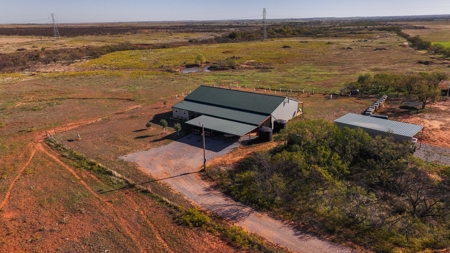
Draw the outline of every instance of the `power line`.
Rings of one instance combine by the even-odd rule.
[[[59,31],[58,30],[57,25],[55,21],[55,15],[54,13],[50,13],[52,14],[50,15],[52,19],[53,25],[53,29],[54,37],[60,37]]]

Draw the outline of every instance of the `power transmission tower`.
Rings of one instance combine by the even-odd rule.
[[[50,15],[52,19],[53,27],[53,31],[54,37],[60,37],[59,31],[58,30],[57,25],[55,21],[55,15],[54,13],[50,13],[52,14]]]
[[[263,8],[263,40],[266,40],[267,38],[267,27],[266,14],[266,10],[267,9]]]

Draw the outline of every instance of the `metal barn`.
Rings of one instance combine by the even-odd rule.
[[[182,120],[186,120],[186,124],[191,127],[191,132],[199,131],[199,125],[203,125],[205,129],[205,135],[213,136],[213,133],[220,133],[225,135],[242,136],[254,131],[261,126],[269,127],[273,129],[275,120],[283,120],[287,121],[298,115],[298,101],[288,97],[279,96],[236,90],[207,86],[200,86],[181,101],[172,107],[173,117]]]

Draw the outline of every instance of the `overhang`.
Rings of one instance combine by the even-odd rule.
[[[203,125],[205,129],[213,130],[214,131],[221,132],[225,134],[229,134],[237,136],[242,136],[252,131],[258,127],[258,126],[222,119],[217,118],[203,115],[186,122],[186,124],[193,126],[200,127]]]

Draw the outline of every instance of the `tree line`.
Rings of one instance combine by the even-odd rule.
[[[99,25],[70,25],[66,24],[58,26],[59,33],[64,37],[111,35],[143,34],[150,34],[156,32],[169,32],[178,33],[201,32],[222,32],[231,29],[241,29],[254,26],[252,25],[222,24],[218,22],[213,22],[209,23],[194,23],[163,25],[134,25],[130,24],[126,25],[115,25],[111,24]],[[11,36],[36,36],[53,37],[53,25],[44,25],[30,24],[28,25],[4,26],[0,28],[0,35]]]
[[[346,84],[347,89],[359,89],[361,94],[366,94],[377,95],[387,93],[392,93],[398,96],[402,94],[410,98],[415,98],[422,103],[422,108],[425,108],[427,104],[436,101],[442,92],[439,86],[439,84],[449,78],[448,74],[444,72],[421,72],[417,73],[398,74],[384,73],[380,73],[373,76],[370,74],[363,74],[358,77],[357,81]]]
[[[440,170],[412,157],[410,143],[395,142],[390,136],[373,138],[361,129],[340,128],[330,122],[306,120],[292,125],[278,136],[278,140],[286,143],[268,151],[257,151],[232,167],[223,167],[211,168],[209,174],[223,191],[237,200],[248,204],[258,209],[270,211],[282,218],[290,220],[301,226],[319,234],[332,235],[337,241],[350,241],[377,252],[391,252],[396,248],[408,251],[417,251],[427,249],[442,249],[450,246],[450,166]]]
[[[353,34],[376,30],[381,31],[394,32],[399,36],[405,39],[409,42],[410,46],[418,50],[428,50],[431,54],[440,55],[446,58],[450,57],[450,48],[444,46],[438,43],[432,43],[423,39],[419,36],[411,36],[401,30],[405,28],[410,29],[425,29],[425,27],[417,26],[393,25],[382,25],[376,22],[368,22],[364,23],[356,22],[352,23],[336,24],[331,23],[327,25],[320,22],[317,23],[311,22],[305,23],[296,23],[274,24],[267,27],[267,36],[271,38],[296,37],[300,36],[305,37],[333,37],[345,36],[348,34]],[[225,36],[217,37],[215,41],[225,42],[231,40],[238,41],[257,40],[262,38],[262,33],[260,30],[250,29],[245,30],[233,31]]]
[[[418,50],[426,50],[431,53],[437,55],[441,55],[446,58],[450,57],[450,48],[445,47],[441,44],[436,43],[434,44],[428,41],[424,40],[419,36],[411,36],[399,30],[398,32],[397,30],[397,35],[404,38],[405,39],[410,43],[410,46]]]
[[[181,43],[161,44],[148,45],[134,44],[127,42],[101,46],[86,46],[74,48],[64,48],[48,50],[49,49],[44,48],[32,50],[20,50],[14,53],[2,54],[0,52],[0,73],[4,73],[28,70],[39,64],[46,64],[57,63],[70,64],[75,62],[75,61],[87,58],[91,59],[99,57],[106,54],[118,51],[153,49],[174,47],[186,44]]]

